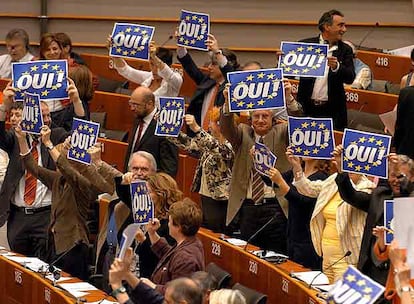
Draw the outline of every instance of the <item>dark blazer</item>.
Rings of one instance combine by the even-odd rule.
[[[124,164],[124,171],[127,172],[128,170],[128,163],[130,156],[133,152],[141,151],[145,151],[151,153],[154,157],[157,163],[157,169],[168,174],[173,177],[175,177],[177,173],[178,167],[178,150],[176,146],[170,142],[164,137],[159,136],[155,135],[156,124],[156,120],[152,120],[149,125],[142,137],[138,145],[134,148],[134,136],[138,128],[139,124],[138,118],[134,121],[134,126],[131,134],[131,138],[129,143],[125,161]]]
[[[328,106],[333,118],[334,128],[340,130],[344,129],[347,125],[347,113],[345,92],[344,87],[344,83],[351,84],[355,78],[355,74],[352,49],[341,41],[338,41],[338,50],[333,52],[333,56],[337,57],[340,64],[339,70],[336,72],[332,72],[329,68],[328,81]],[[303,107],[305,116],[307,115],[311,106],[311,98],[315,82],[315,78],[306,78],[302,77],[299,82],[299,86],[297,96],[297,101],[301,103]],[[319,43],[319,37],[315,37],[302,40],[300,42],[313,43]]]
[[[10,205],[14,195],[20,179],[24,176],[25,170],[20,159],[20,152],[18,142],[13,130],[9,131],[6,131],[4,121],[0,121],[0,148],[7,152],[10,160],[1,190],[0,191],[0,226],[4,225],[7,220],[10,208]],[[69,134],[62,128],[51,128],[51,142],[56,145],[63,142]],[[41,155],[43,166],[51,170],[55,170],[56,167],[54,162],[49,155],[49,153],[44,145],[41,145]]]
[[[397,117],[396,121],[394,139],[393,146],[395,146],[397,154],[403,154],[408,156],[412,159],[414,159],[414,127],[413,123],[414,117],[414,86],[404,87],[400,92],[399,97],[397,105]]]
[[[196,90],[194,94],[191,98],[187,111],[188,114],[193,114],[198,124],[201,125],[201,115],[204,98],[211,88],[216,85],[216,81],[207,75],[200,71],[196,64],[194,62],[189,54],[186,54],[183,58],[178,57],[179,62],[182,64],[183,68],[186,72],[193,80],[197,86]],[[223,91],[225,87],[226,81],[220,85],[214,104],[216,106],[220,106],[224,104],[224,100]],[[227,73],[234,70],[231,65],[228,64],[222,68],[221,67],[221,72],[226,80]]]
[[[393,193],[387,181],[381,180],[377,187],[373,191],[371,194],[364,192],[355,190],[352,185],[349,177],[347,173],[339,173],[335,180],[338,186],[338,190],[342,198],[349,204],[363,211],[367,212],[367,216],[361,245],[360,254],[357,265],[358,269],[378,282],[384,285],[388,274],[388,264],[376,263],[372,260],[373,250],[376,238],[372,233],[373,228],[376,226],[383,226],[384,206],[384,200],[393,198]]]
[[[152,250],[160,259],[155,269],[151,279],[157,285],[156,290],[163,294],[165,293],[165,284],[170,281],[182,277],[190,277],[195,272],[204,270],[204,252],[202,243],[195,237],[188,237],[179,245],[171,247],[164,238],[162,238],[152,245]]]

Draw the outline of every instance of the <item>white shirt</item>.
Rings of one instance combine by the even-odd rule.
[[[155,109],[149,114],[145,117],[143,119],[143,126],[140,138],[141,140],[149,125],[157,112],[157,108],[153,108]],[[138,127],[135,132],[133,141],[132,142],[132,147],[131,152],[128,163],[129,164],[131,160],[132,155],[134,152],[135,144],[138,138],[139,128],[140,127]]]
[[[168,65],[164,65],[163,69],[158,71],[158,75],[163,79],[159,88],[152,93],[155,95],[155,106],[159,109],[159,96],[174,97],[178,96],[181,86],[183,82],[183,79],[180,73],[171,69]],[[119,74],[130,81],[141,85],[145,87],[149,87],[154,78],[152,72],[146,71],[137,70],[129,66],[124,60],[125,66],[121,68],[115,66],[115,67]]]
[[[27,205],[24,200],[25,184],[25,175],[23,175],[19,182],[19,183],[14,196],[14,202],[11,202],[18,207],[24,207],[37,208],[51,205],[51,201],[52,195],[51,191],[42,183],[37,179],[36,193],[35,200],[31,206]],[[38,154],[38,165],[42,167],[41,147],[41,143],[40,141],[36,147]],[[32,145],[33,140],[29,136],[29,145]]]
[[[327,101],[328,99],[328,81],[329,67],[330,66],[326,65],[325,72],[325,76],[316,78],[315,81],[311,99],[322,101],[320,100]],[[328,49],[328,57],[332,56],[334,50],[337,50],[337,46],[334,46]],[[323,38],[321,34],[319,37],[319,43],[322,44],[326,44],[324,39]],[[335,70],[330,69],[333,72],[337,72],[339,69],[339,61]]]
[[[12,68],[12,59],[10,55],[9,54],[5,54],[0,56],[0,78],[11,78]],[[34,56],[31,53],[27,52],[25,56],[24,56],[19,60],[16,62],[28,62],[32,60]]]

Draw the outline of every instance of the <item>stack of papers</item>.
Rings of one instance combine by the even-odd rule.
[[[20,264],[29,269],[35,272],[38,272],[43,269],[48,269],[49,264],[48,264],[41,260],[35,257],[23,257],[19,256],[5,255],[6,258],[10,260]]]
[[[329,285],[329,280],[327,276],[323,273],[319,271],[307,271],[303,272],[293,272],[289,275],[292,277],[304,282],[308,285],[312,284],[312,286],[321,285]]]
[[[235,238],[228,238],[224,240],[226,241],[233,245],[238,246],[246,246],[247,242],[243,240]]]
[[[99,290],[97,288],[89,283],[85,282],[80,282],[76,283],[62,283],[58,285],[63,289],[67,291],[76,298],[82,297],[88,294],[88,290],[89,291]]]

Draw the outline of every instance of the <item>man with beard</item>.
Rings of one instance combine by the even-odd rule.
[[[153,155],[157,163],[158,170],[166,173],[174,177],[176,177],[178,161],[178,151],[175,145],[169,142],[166,138],[157,136],[155,135],[156,121],[155,117],[157,110],[155,106],[155,96],[149,88],[143,87],[142,86],[135,89],[131,96],[129,103],[130,109],[135,115],[136,117],[129,144],[124,165],[124,168],[127,168],[133,153],[139,151],[147,151]]]

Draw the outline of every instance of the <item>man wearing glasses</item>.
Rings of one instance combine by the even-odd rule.
[[[22,29],[11,29],[6,36],[5,40],[8,53],[0,56],[0,78],[11,78],[11,72],[12,62],[27,62],[32,60],[34,56],[29,52],[29,37],[26,31]]]
[[[166,173],[174,177],[176,177],[178,160],[178,151],[175,145],[169,142],[166,138],[157,136],[155,135],[156,121],[154,117],[157,111],[155,104],[155,97],[152,91],[148,88],[142,86],[135,89],[131,96],[129,103],[130,110],[134,113],[136,117],[129,144],[125,161],[124,168],[127,168],[133,153],[139,151],[147,151],[153,155],[157,163],[158,170]]]

